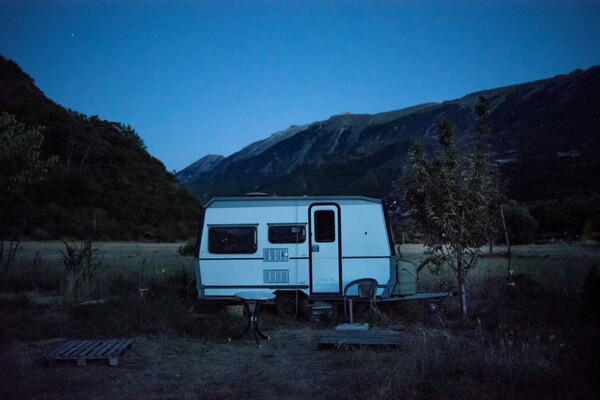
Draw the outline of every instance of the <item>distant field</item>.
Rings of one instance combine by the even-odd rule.
[[[98,250],[97,257],[102,260],[103,269],[112,269],[133,268],[143,266],[154,269],[168,269],[181,266],[190,267],[194,264],[192,257],[182,257],[177,250],[185,243],[151,243],[129,242],[100,242],[94,244],[94,248]],[[48,270],[63,269],[63,253],[66,246],[61,242],[22,242],[15,260],[15,265],[25,269],[30,268],[36,258]],[[72,242],[71,245],[80,246],[81,242]]]
[[[181,257],[177,250],[185,243],[152,243],[130,242],[99,242],[93,244],[101,253],[105,264],[120,264],[125,265],[143,262],[147,264],[167,266],[185,260],[189,259],[189,257]],[[61,242],[53,241],[51,242],[22,242],[17,257],[18,262],[24,264],[30,262],[38,251],[44,261],[62,263],[62,255],[61,251],[65,251],[65,245]],[[77,244],[80,242],[74,242],[71,244]]]
[[[572,244],[552,244],[548,245],[537,245],[515,246],[512,249],[511,267],[515,274],[526,274],[550,289],[559,289],[563,291],[573,291],[580,288],[590,268],[594,266],[600,267],[600,246],[596,245]],[[491,277],[506,277],[508,273],[508,259],[506,248],[498,245],[494,250],[494,255],[490,256],[484,251],[476,269],[469,273],[469,279],[476,283]],[[419,275],[421,290],[432,289],[444,280],[452,287],[455,278],[449,272],[440,276],[433,276],[425,268]],[[426,257],[424,253],[425,249],[422,245],[401,245],[400,250],[403,257],[418,264]]]
[[[530,245],[525,245],[513,246],[511,249],[512,255],[520,258],[525,257],[541,257],[564,258],[575,258],[579,257],[586,258],[594,258],[600,260],[600,245],[582,244],[578,243],[572,244],[556,243],[558,244]],[[400,245],[399,247],[403,255],[408,258],[422,255],[425,249],[423,245],[417,244]],[[494,246],[494,254],[504,256],[507,250],[505,246]],[[486,256],[487,248],[484,248],[482,253]]]
[[[151,243],[129,242],[100,242],[93,245],[97,249],[96,260],[100,265],[97,269],[97,274],[100,286],[111,292],[113,287],[130,287],[145,286],[148,281],[163,280],[175,274],[188,275],[193,275],[193,257],[182,257],[177,250],[185,243]],[[11,290],[30,290],[34,289],[53,290],[58,288],[65,269],[63,262],[64,243],[54,241],[50,242],[22,242],[7,280],[13,282],[8,285]],[[81,242],[73,242],[69,244],[76,247],[81,247]]]
[[[570,291],[578,290],[591,267],[600,265],[600,246],[577,244],[550,244],[546,245],[513,246],[511,265],[516,274],[525,274],[549,288]],[[193,274],[193,257],[182,257],[177,250],[184,243],[101,242],[93,245],[98,249],[98,256],[102,261],[100,272],[104,279],[113,280],[139,280],[142,275],[146,278],[163,277],[175,273]],[[22,242],[16,258],[13,273],[15,279],[19,281],[35,279],[39,282],[50,281],[46,286],[56,284],[64,270],[62,252],[66,246],[61,242]],[[508,261],[505,247],[497,246],[493,257],[484,252],[477,268],[469,274],[470,283],[476,283],[491,277],[507,277]],[[444,282],[451,288],[454,284],[454,278],[450,272],[439,276],[432,275],[426,268],[419,273],[419,290],[432,290]],[[425,257],[423,245],[401,245],[400,250],[403,257],[418,264]]]

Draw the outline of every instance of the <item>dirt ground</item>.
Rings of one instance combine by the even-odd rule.
[[[261,349],[256,346],[251,335],[236,341],[195,339],[153,336],[135,337],[133,347],[125,351],[117,367],[110,367],[106,361],[95,361],[78,367],[74,361],[56,362],[49,366],[44,361],[44,355],[61,345],[61,339],[27,343],[14,341],[2,347],[0,353],[0,391],[5,399],[115,399],[128,398],[161,399],[319,399],[354,398],[354,394],[363,393],[370,384],[360,366],[375,362],[386,370],[374,371],[383,378],[393,372],[395,358],[401,350],[318,350],[318,339],[332,328],[312,325],[305,322],[292,327],[267,331],[272,339],[262,342]],[[372,397],[379,397],[379,390],[385,388],[373,388]]]
[[[425,313],[408,323],[393,322],[384,328],[399,331],[403,344],[397,348],[318,349],[319,339],[334,329],[332,323],[297,321],[286,322],[268,314],[262,330],[272,338],[262,341],[259,349],[251,335],[229,342],[226,335],[191,337],[171,335],[135,335],[132,347],[124,352],[117,366],[111,367],[107,361],[89,361],[86,366],[77,366],[74,360],[46,364],[43,357],[67,339],[53,338],[35,341],[11,339],[0,341],[0,399],[234,399],[436,399],[580,399],[597,398],[599,357],[598,329],[591,325],[565,330],[544,327],[518,332],[506,327],[488,327],[488,319],[474,321],[452,328],[435,314]],[[235,324],[232,331],[240,332]]]

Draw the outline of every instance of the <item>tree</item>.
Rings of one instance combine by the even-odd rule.
[[[3,111],[0,115],[0,207],[5,207],[22,195],[26,188],[42,180],[48,169],[56,162],[56,157],[51,157],[46,160],[41,160],[40,151],[43,141],[42,127],[26,128],[24,124],[17,122],[14,116]]]
[[[26,188],[42,180],[44,176],[56,160],[56,156],[42,161],[40,154],[40,150],[43,142],[42,127],[26,128],[24,124],[17,122],[15,117],[3,111],[0,115],[0,229],[2,229],[1,219],[2,215],[12,203],[20,199]],[[5,256],[3,239],[8,233],[0,231],[0,264],[6,274],[18,247],[18,235],[12,234],[7,254]]]
[[[456,277],[461,311],[464,316],[468,315],[466,289],[468,271],[476,266],[481,247],[488,241],[498,223],[499,207],[502,197],[494,174],[487,162],[485,139],[489,134],[488,118],[489,110],[489,102],[481,96],[475,110],[477,117],[478,135],[471,149],[463,154],[456,142],[455,128],[447,119],[440,119],[437,124],[438,134],[438,142],[442,151],[430,159],[426,157],[422,142],[414,141],[409,151],[409,156],[412,162],[412,171],[407,183],[406,200],[419,233],[423,234],[425,246],[430,250],[430,256],[422,263],[421,268],[428,266],[433,273],[438,273],[445,267],[449,267]]]
[[[511,244],[528,244],[533,242],[536,230],[538,229],[538,225],[535,219],[531,215],[526,207],[514,200],[509,200],[503,207],[504,215]]]

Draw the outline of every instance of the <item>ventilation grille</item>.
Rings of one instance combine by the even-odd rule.
[[[288,262],[288,248],[265,248],[263,255],[263,262]]]
[[[289,270],[263,270],[263,277],[265,284],[282,283],[289,283]]]

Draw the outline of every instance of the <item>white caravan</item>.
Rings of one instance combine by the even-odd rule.
[[[364,197],[241,197],[215,198],[208,202],[202,212],[196,255],[197,296],[202,299],[233,299],[236,292],[246,291],[268,292],[276,294],[277,310],[284,315],[296,311],[300,300],[304,302],[327,301],[334,302],[342,300],[345,286],[356,279],[371,278],[378,282],[377,297],[381,299],[414,295],[416,291],[416,272],[414,264],[401,261],[394,254],[394,245],[384,211],[380,200]]]

